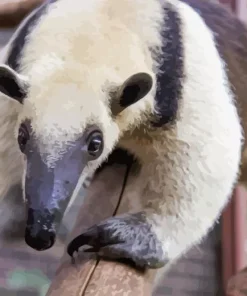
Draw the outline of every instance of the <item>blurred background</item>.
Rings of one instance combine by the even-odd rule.
[[[23,241],[18,239],[8,240],[0,242],[0,295],[7,296],[45,296],[50,283],[54,276],[64,250],[67,235],[72,229],[85,193],[85,188],[82,188],[74,204],[70,209],[65,216],[58,241],[52,249],[42,252],[37,252],[27,247]],[[224,283],[224,277],[222,267],[222,221],[220,221],[201,244],[192,250],[174,266],[165,279],[163,279],[154,296],[170,295],[181,296],[192,295],[190,296],[222,295],[222,287]],[[42,0],[0,0],[0,50],[8,42],[16,27],[25,16],[33,9],[45,1]],[[247,0],[220,0],[221,4],[234,12],[242,20],[247,23]],[[20,188],[14,188],[12,194],[16,196],[20,192]],[[225,212],[229,212],[230,206]],[[228,271],[226,277],[230,276]]]

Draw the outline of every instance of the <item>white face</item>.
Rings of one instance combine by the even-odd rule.
[[[76,189],[81,176],[93,171],[102,163],[112,150],[118,139],[119,133],[118,127],[112,118],[108,107],[98,100],[93,96],[70,85],[54,89],[49,102],[42,107],[41,97],[27,97],[23,104],[23,109],[18,121],[18,141],[20,148],[26,159],[26,173],[23,179],[23,191],[29,207],[28,214],[26,236],[26,242],[35,249],[47,249],[54,243],[56,231],[71,197]],[[73,98],[79,96],[86,98],[81,100],[89,103],[85,106],[81,104],[73,105]],[[57,106],[52,103],[60,101]],[[48,237],[46,229],[50,230]]]
[[[102,150],[92,162],[100,163],[110,152],[118,139],[119,130],[112,117],[111,111],[104,101],[97,98],[107,97],[107,94],[102,93],[97,96],[94,93],[86,92],[75,85],[70,84],[68,85],[51,85],[52,92],[40,90],[38,94],[33,94],[31,87],[27,97],[23,103],[23,108],[18,120],[17,133],[21,125],[28,121],[30,127],[28,136],[32,136],[35,140],[35,146],[41,155],[42,161],[46,164],[48,168],[54,168],[56,164],[71,147],[87,134],[97,132],[101,133],[103,145]],[[81,98],[79,101],[74,98]],[[41,99],[49,97],[47,100]]]
[[[81,175],[94,170],[107,158],[118,140],[120,133],[118,125],[115,121],[116,116],[124,109],[144,97],[152,88],[152,77],[145,73],[139,73],[130,77],[120,86],[110,93],[103,92],[97,95],[92,91],[83,89],[72,83],[51,85],[38,91],[36,87],[30,86],[22,77],[7,67],[3,65],[0,69],[0,85],[2,85],[2,92],[23,104],[16,131],[17,139],[21,152],[25,155],[26,163],[26,169],[24,179],[24,193],[28,208],[28,215],[25,239],[28,245],[35,249],[40,250],[48,249],[54,244],[57,230],[70,199],[77,186]],[[8,87],[11,80],[11,88]]]

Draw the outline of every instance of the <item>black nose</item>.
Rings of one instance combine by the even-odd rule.
[[[34,234],[32,230],[33,229],[28,227],[26,228],[25,237],[25,242],[32,248],[38,251],[42,251],[50,248],[54,245],[56,236],[55,232],[47,230],[41,230]]]
[[[36,250],[41,251],[51,248],[55,244],[56,234],[55,221],[54,223],[55,216],[46,209],[41,210],[35,210],[30,208],[28,211],[28,216],[25,233],[25,242],[32,248]]]

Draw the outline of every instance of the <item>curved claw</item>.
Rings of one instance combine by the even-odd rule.
[[[97,242],[97,229],[96,227],[92,227],[86,232],[74,238],[69,244],[67,248],[67,252],[72,258],[73,256],[73,254],[76,250],[78,253],[79,248],[85,245],[95,246]]]
[[[81,240],[82,242],[82,236],[84,235],[79,235],[81,236],[78,236],[71,241],[68,245],[67,250],[68,255],[73,258],[74,253],[77,252],[78,252],[79,249],[82,245]]]

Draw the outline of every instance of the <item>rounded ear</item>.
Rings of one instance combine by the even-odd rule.
[[[26,78],[16,72],[8,66],[6,65],[0,65],[0,92],[1,92],[7,96],[19,102],[19,103],[23,103],[24,98],[26,97],[28,86],[28,82]]]
[[[111,104],[112,113],[115,115],[119,114],[122,111],[129,106],[135,103],[144,97],[149,93],[152,88],[153,84],[153,78],[148,73],[140,72],[129,77],[122,85],[118,90],[112,100],[112,106]]]

